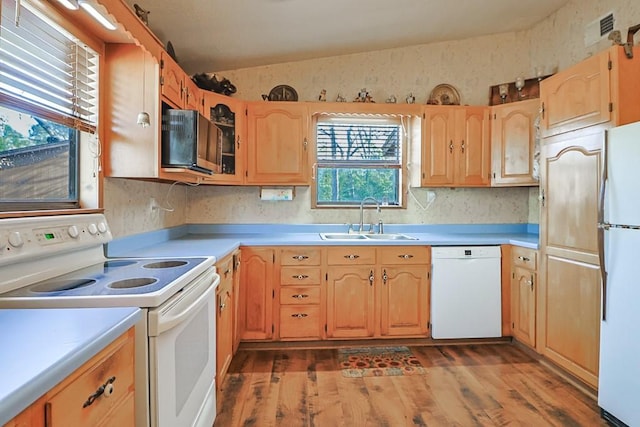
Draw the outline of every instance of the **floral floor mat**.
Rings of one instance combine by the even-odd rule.
[[[343,376],[354,378],[374,376],[388,376],[421,375],[426,373],[426,369],[421,364],[419,360],[413,355],[408,347],[404,346],[396,346],[394,347],[371,347],[338,349],[338,356],[339,363]]]

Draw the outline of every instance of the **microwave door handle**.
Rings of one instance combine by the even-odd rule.
[[[605,223],[604,213],[606,194],[606,188],[608,177],[608,131],[605,130],[602,152],[603,164],[602,169],[600,189],[598,205],[598,251],[601,276],[601,319],[606,322],[607,292],[607,277],[605,255],[605,231],[609,229],[608,224]]]

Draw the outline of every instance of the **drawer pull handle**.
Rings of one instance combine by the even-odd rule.
[[[359,255],[351,254],[347,255],[345,255],[344,258],[352,260],[356,259],[360,257]]]
[[[227,269],[224,273],[224,277],[227,278],[230,272],[230,269]]]
[[[296,294],[291,296],[291,297],[297,299],[302,299],[307,298],[310,296],[307,294]]]
[[[295,260],[302,261],[309,258],[308,256],[304,255],[299,255],[291,257]]]
[[[113,384],[117,377],[114,376],[110,378],[102,385],[91,395],[88,398],[83,404],[83,408],[90,406],[97,398],[104,394],[105,397],[109,397],[113,394],[114,388]]]
[[[293,275],[292,277],[295,279],[303,280],[308,278],[310,276],[306,275],[301,274],[297,275]]]
[[[406,260],[409,259],[413,258],[413,255],[409,254],[401,254],[403,255],[398,255],[398,257],[399,257]]]
[[[291,317],[296,318],[303,318],[308,317],[308,314],[304,313],[294,313],[296,314],[292,314]]]
[[[518,256],[518,258],[519,260],[527,262],[530,261],[530,258],[523,256]]]

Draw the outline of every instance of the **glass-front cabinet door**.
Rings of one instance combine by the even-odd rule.
[[[204,182],[224,184],[242,184],[244,175],[245,165],[244,159],[246,155],[245,109],[244,102],[230,97],[212,92],[204,91],[204,113],[212,122],[222,130],[222,169],[220,173],[206,178]]]

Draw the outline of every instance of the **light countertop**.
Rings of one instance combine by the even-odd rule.
[[[385,225],[385,233],[401,233],[413,236],[416,240],[389,241],[371,240],[322,240],[319,233],[332,232],[346,232],[346,225],[294,225],[278,224],[260,225],[256,224],[242,225],[214,225],[192,224],[116,239],[107,245],[107,253],[109,257],[194,256],[214,256],[218,259],[230,253],[240,246],[320,245],[324,246],[347,245],[410,245],[455,246],[491,245],[510,244],[534,249],[538,249],[538,240],[537,227],[524,224],[488,225],[427,226],[423,225]]]
[[[46,309],[0,309],[0,381],[0,425],[4,425],[95,355],[136,323],[142,315],[139,308],[96,308]]]

